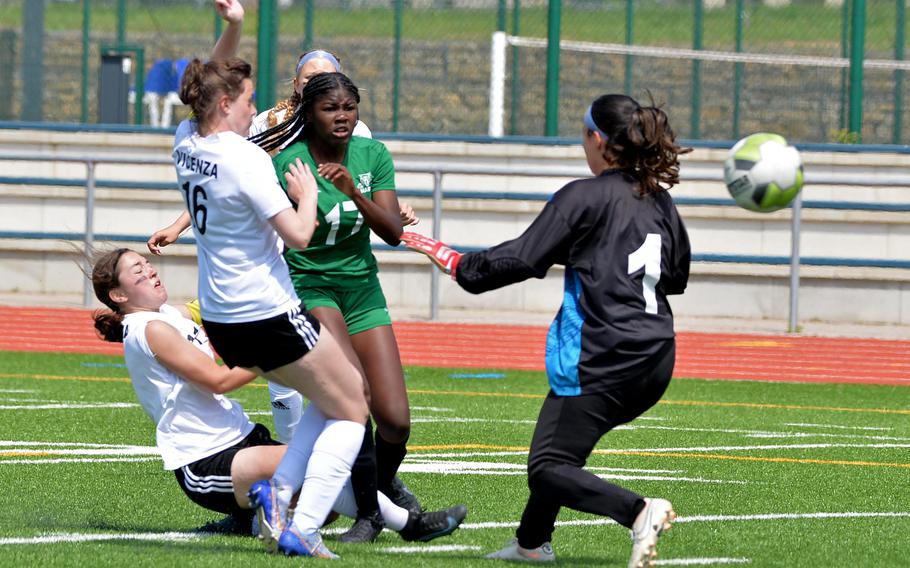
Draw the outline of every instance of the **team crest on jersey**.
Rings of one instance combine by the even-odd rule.
[[[208,339],[205,333],[198,327],[194,326],[192,334],[187,334],[186,337],[187,341],[191,343],[195,343],[199,345],[204,345],[208,343]]]
[[[359,174],[357,186],[358,190],[362,193],[366,193],[371,192],[372,174],[371,172],[368,172]]]

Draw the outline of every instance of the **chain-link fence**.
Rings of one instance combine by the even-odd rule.
[[[361,118],[376,132],[484,135],[491,129],[491,91],[500,90],[503,134],[577,136],[584,107],[600,93],[621,91],[646,100],[648,91],[666,109],[680,137],[731,140],[752,131],[771,130],[802,142],[907,143],[908,124],[903,112],[904,77],[905,0],[502,0],[245,0],[247,15],[239,55],[273,74],[259,74],[257,94],[260,108],[290,94],[290,81],[298,55],[307,48],[324,48],[339,55],[345,71],[362,90]],[[221,28],[209,0],[0,0],[0,120],[90,123],[105,121],[171,126],[187,112],[173,95],[183,59],[206,56]],[[494,75],[492,37],[497,29],[508,33],[501,76]],[[564,49],[547,50],[547,39],[558,36]],[[558,66],[558,82],[548,81],[548,70]]]

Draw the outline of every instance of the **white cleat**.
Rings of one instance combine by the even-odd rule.
[[[634,522],[631,533],[632,541],[632,552],[627,568],[642,568],[655,566],[654,561],[657,555],[656,547],[659,536],[665,531],[670,529],[676,515],[671,503],[667,500],[655,498],[645,498],[645,508],[641,511]]]
[[[486,555],[485,558],[490,559],[494,559],[529,562],[551,562],[555,561],[555,555],[549,542],[545,542],[541,546],[531,549],[526,549],[518,545],[517,539],[512,539],[503,549]]]

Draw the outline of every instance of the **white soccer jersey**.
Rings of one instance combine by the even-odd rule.
[[[196,122],[184,120],[177,129],[173,154],[180,189],[191,217],[197,245],[198,265],[198,292],[203,320],[221,323],[239,323],[263,320],[286,312],[300,303],[293,288],[282,253],[283,244],[268,220],[292,205],[279,184],[270,156],[257,146],[233,132],[222,132],[203,137],[196,132]]]
[[[261,113],[254,118],[250,130],[250,136],[261,133],[269,128],[268,119],[268,115],[271,109]],[[354,128],[352,135],[367,138],[372,138],[372,132],[366,124],[358,120]],[[285,108],[276,113],[276,125],[290,118]],[[278,149],[281,150],[288,146],[296,137],[300,131],[298,130],[294,137],[283,143]]]
[[[156,312],[137,312],[126,315],[123,321],[124,354],[133,387],[141,406],[156,425],[156,444],[163,458],[165,470],[173,470],[219,452],[236,444],[249,434],[254,426],[240,405],[223,396],[196,385],[172,372],[159,362],[149,346],[146,336],[146,326],[151,321],[160,320],[173,327],[193,345],[208,356],[213,357],[206,333],[193,322],[181,316],[177,309],[165,304]]]

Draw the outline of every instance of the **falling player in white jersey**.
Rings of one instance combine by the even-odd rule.
[[[124,355],[133,388],[142,407],[156,426],[156,444],[167,470],[174,471],[178,483],[189,498],[202,507],[246,520],[245,526],[248,532],[252,515],[247,494],[253,482],[273,476],[287,448],[273,439],[265,426],[252,423],[239,404],[223,395],[256,379],[256,374],[240,367],[230,368],[216,364],[205,331],[191,320],[187,308],[168,305],[167,290],[154,266],[131,249],[120,248],[104,253],[93,263],[92,282],[97,298],[111,310],[97,310],[93,315],[96,328],[104,340],[124,343]],[[376,494],[387,525],[407,540],[427,541],[449,534],[456,529],[467,512],[463,505],[445,510],[415,514],[395,505],[382,494]],[[311,404],[303,414],[299,430],[312,439],[319,434],[326,418]],[[349,482],[333,504],[333,510],[348,517],[356,517],[357,509],[352,487]]]

